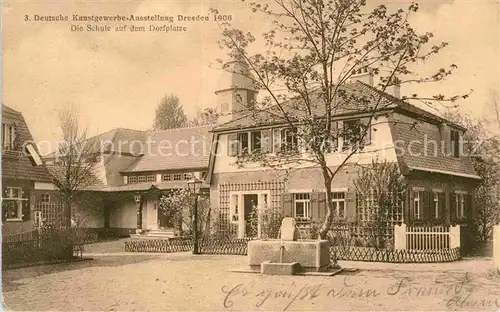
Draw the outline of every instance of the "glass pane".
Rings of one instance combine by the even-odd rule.
[[[339,204],[338,209],[339,214],[337,215],[341,218],[344,218],[345,216],[345,203],[342,201],[337,204]]]
[[[298,217],[304,217],[304,203],[300,202],[296,202],[298,203],[295,203],[295,216]]]

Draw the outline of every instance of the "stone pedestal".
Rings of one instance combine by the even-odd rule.
[[[499,271],[500,269],[500,225],[496,225],[493,229],[493,257],[494,265]]]
[[[261,271],[261,264],[267,261],[273,263],[280,263],[281,253],[283,247],[282,263],[289,263],[298,262],[305,272],[323,272],[328,270],[329,262],[329,242],[325,240],[283,241],[279,240],[255,240],[248,243],[248,263],[251,269],[257,271]]]

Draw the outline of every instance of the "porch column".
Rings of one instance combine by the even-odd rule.
[[[142,232],[142,196],[138,194],[137,193],[134,197],[136,205],[137,218],[136,233],[137,234],[141,234]]]

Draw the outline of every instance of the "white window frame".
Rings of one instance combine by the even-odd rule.
[[[180,173],[176,173],[172,175],[172,180],[175,181],[182,181],[183,175]]]
[[[293,193],[293,209],[294,209],[293,213],[295,218],[302,218],[309,219],[311,216],[310,194],[311,193]],[[303,204],[304,214],[303,216],[297,216],[297,203],[301,203]]]
[[[2,136],[2,146],[4,150],[13,150],[14,148],[15,134],[15,127],[13,124],[9,124],[3,123],[2,126],[3,135]]]
[[[422,191],[417,189],[413,189],[415,190],[412,190],[414,196],[413,201],[413,215],[414,219],[419,220],[423,219],[422,218],[422,209],[421,205],[422,203],[421,201],[420,194]]]
[[[22,209],[23,207],[23,203],[29,199],[27,198],[23,198],[23,191],[21,187],[11,187],[7,186],[6,189],[6,193],[4,199],[3,197],[3,201],[14,201],[17,205],[17,213],[15,217],[10,219],[7,215],[6,221],[22,221],[23,217]],[[12,191],[17,190],[18,197],[13,196],[14,192]]]
[[[172,175],[170,174],[163,174],[162,177],[162,181],[164,182],[173,180],[172,179]]]
[[[147,181],[147,176],[143,175],[141,175],[137,177],[138,184],[139,183],[146,183]]]
[[[439,219],[440,218],[439,213],[439,208],[440,210],[439,203],[439,196],[441,193],[442,192],[434,191],[433,192],[434,196],[433,197],[433,201],[434,207],[433,207],[435,211],[435,219]]]
[[[462,191],[455,191],[455,195],[456,204],[455,206],[456,210],[456,214],[457,218],[461,219],[465,219],[466,218],[465,211],[465,196],[468,195],[468,192]]]
[[[133,184],[138,183],[138,181],[137,176],[128,176],[127,179],[127,184]]]
[[[156,182],[156,175],[147,175],[146,179],[148,183],[149,182]],[[150,179],[151,178],[153,179]]]
[[[340,219],[345,219],[346,217],[346,201],[345,203],[346,192],[340,191],[336,192],[332,192],[331,196],[333,205],[334,205],[334,209],[335,217],[336,217]],[[343,202],[343,215],[341,218],[339,214],[340,208],[340,203]],[[343,198],[335,198],[334,194],[336,193],[343,193]]]
[[[189,180],[193,178],[193,174],[191,173],[183,173],[183,180]]]

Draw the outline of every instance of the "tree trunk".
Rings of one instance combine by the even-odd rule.
[[[322,167],[323,175],[325,184],[326,194],[326,203],[327,209],[324,222],[323,223],[319,233],[319,238],[323,239],[327,238],[328,231],[330,230],[333,219],[333,204],[332,200],[331,187],[332,178],[329,173],[326,165]]]

